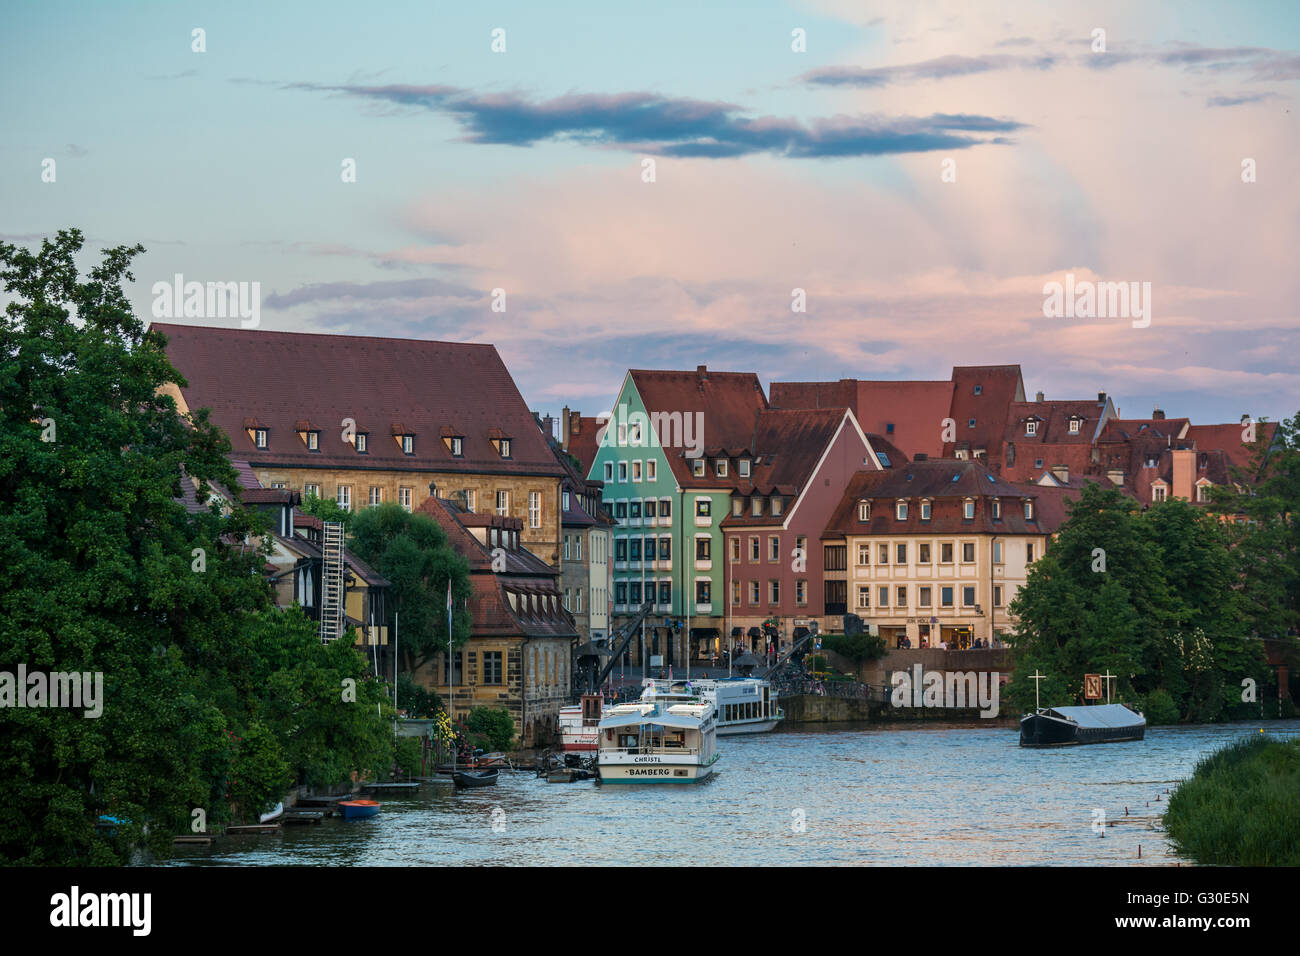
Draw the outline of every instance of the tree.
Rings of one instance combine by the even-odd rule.
[[[303,513],[317,517],[323,521],[343,523],[345,530],[350,527],[354,513],[343,508],[334,501],[311,494],[303,497],[299,508]]]
[[[471,630],[469,615],[464,612],[471,592],[468,561],[452,547],[442,527],[428,515],[410,512],[392,502],[361,510],[354,518],[349,545],[352,551],[386,577],[392,583],[388,625],[394,628],[400,615],[400,651],[412,671],[448,645],[446,602],[447,587],[450,580],[454,608],[461,610],[453,615],[453,646],[460,647],[468,640]]]

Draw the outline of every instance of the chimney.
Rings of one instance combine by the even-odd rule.
[[[697,375],[702,379],[707,380],[708,374],[707,365],[698,365],[697,368]]]
[[[1098,403],[1103,405],[1106,403],[1107,397],[1106,393],[1104,391],[1098,393]]]
[[[1044,402],[1044,394],[1041,390],[1036,393],[1036,397],[1035,401],[1038,403]]]
[[[1069,472],[1068,465],[1064,464],[1057,464],[1052,466],[1052,472],[1054,477],[1059,481],[1063,483],[1068,483],[1069,479]]]
[[[1158,407],[1154,407],[1152,415],[1153,420],[1165,420],[1166,417],[1164,412]]]
[[[1193,495],[1193,485],[1195,469],[1194,451],[1190,449],[1178,449],[1172,451],[1173,466],[1172,473],[1172,496],[1191,501]]]
[[[560,424],[560,438],[561,448],[566,451],[569,449],[571,420],[570,410],[568,406],[563,406]]]

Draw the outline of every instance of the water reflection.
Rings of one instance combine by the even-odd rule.
[[[1014,727],[841,725],[722,739],[720,769],[709,782],[692,786],[595,786],[591,783],[549,784],[531,775],[502,773],[497,787],[457,792],[450,782],[430,784],[414,795],[387,798],[377,819],[285,828],[277,835],[221,839],[212,849],[177,848],[180,865],[547,865],[655,864],[737,865],[859,864],[1166,865],[1177,861],[1158,826],[1167,794],[1201,757],[1234,738],[1259,731],[1256,725],[1151,728],[1144,742],[1038,751],[1019,748]],[[1300,735],[1300,720],[1265,725],[1269,734]],[[1092,827],[1097,808],[1112,822],[1101,837]]]

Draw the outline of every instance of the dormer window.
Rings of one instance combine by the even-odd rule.
[[[971,417],[968,421],[968,428],[972,428],[972,429],[976,427],[976,419]]]
[[[973,389],[973,394],[977,396],[982,394],[982,385],[976,384]]]
[[[1026,499],[1024,503],[1024,515],[1026,520],[1030,521],[1034,520],[1034,502],[1030,499]]]
[[[900,500],[896,502],[896,520],[903,521],[907,519],[908,507],[906,500]]]
[[[972,499],[965,499],[963,503],[963,517],[967,520],[973,520],[975,516],[975,501]]]
[[[870,502],[865,500],[859,502],[858,509],[858,521],[864,523],[870,521]]]
[[[751,512],[753,516],[761,516],[763,512],[762,498],[756,497],[752,499],[751,506]]]
[[[1069,432],[1072,434],[1079,434],[1081,423],[1080,419],[1072,418],[1069,422]]]
[[[782,512],[782,500],[780,496],[773,496],[771,500],[771,513],[774,515],[780,515]]]
[[[928,500],[923,500],[920,504],[920,518],[924,521],[930,521],[932,514],[932,503]]]
[[[463,436],[452,434],[448,435],[444,434],[444,441],[450,453],[454,457],[463,457],[464,451],[464,440]]]
[[[743,500],[740,498],[734,498],[732,504],[732,515],[738,517],[743,514]]]
[[[312,430],[306,432],[306,444],[309,451],[315,452],[319,452],[319,431]]]
[[[994,520],[1001,520],[1001,506],[999,497],[992,499],[992,516]]]
[[[692,468],[693,477],[703,477],[705,473],[705,461],[701,458],[693,459]]]
[[[1030,419],[1025,422],[1025,432],[1027,436],[1035,436],[1037,432],[1037,420],[1033,419]]]
[[[749,459],[742,458],[738,462],[738,473],[740,477],[747,478],[751,476],[751,463]]]
[[[511,458],[511,439],[507,438],[500,438],[497,443],[497,448],[501,458]]]
[[[402,450],[405,455],[414,455],[414,450],[413,445],[414,437],[413,435],[401,435],[401,444]]]
[[[268,434],[267,429],[263,428],[255,429],[255,444],[258,449],[266,449],[268,446]]]
[[[715,462],[715,472],[717,477],[727,477],[728,473],[728,461],[725,459],[717,459]]]
[[[355,449],[358,454],[364,454],[368,453],[368,433],[357,433],[355,436]]]

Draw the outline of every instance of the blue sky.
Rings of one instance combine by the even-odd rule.
[[[1200,422],[1293,414],[1300,405],[1294,252],[1300,229],[1295,93],[1300,71],[1300,9],[1293,3],[1068,4],[822,3],[494,4],[460,9],[427,3],[8,3],[1,39],[0,239],[20,243],[77,224],[92,246],[142,242],[132,300],[147,317],[154,280],[261,281],[264,327],[495,342],[534,408],[607,408],[628,366],[727,367],[780,379],[945,377],[952,364],[1020,362],[1028,389],[1064,399],[1109,391],[1128,415],[1157,405]],[[1066,322],[1042,318],[1042,285],[1070,271],[1099,280],[1152,281],[1155,315],[1149,330],[1105,320]],[[507,289],[507,314],[490,311],[491,289]],[[790,313],[793,288],[807,290],[808,313]],[[356,159],[357,182],[340,182],[342,159]],[[1240,162],[1257,161],[1257,182],[1240,182]],[[42,159],[56,160],[57,182],[41,183]],[[192,28],[205,29],[207,52],[191,52]],[[941,160],[956,161],[956,183],[939,179]],[[506,53],[491,52],[492,31],[506,29]],[[791,50],[792,29],[806,30],[807,52]],[[1105,54],[1089,47],[1095,27],[1107,32]],[[645,158],[656,160],[656,182],[640,179]]]

